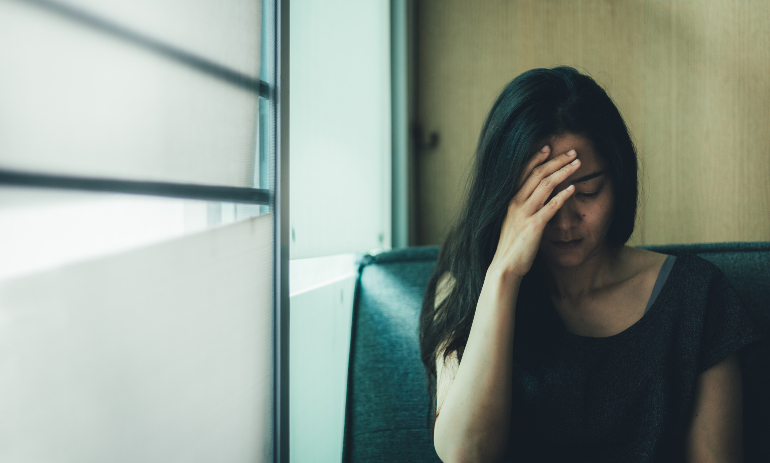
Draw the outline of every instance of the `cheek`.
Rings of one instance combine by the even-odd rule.
[[[596,201],[592,204],[586,204],[580,205],[577,211],[580,214],[583,226],[595,234],[605,234],[612,220],[612,206],[611,202],[605,201]]]
[[[605,202],[601,206],[597,208],[596,219],[596,224],[602,234],[605,234],[609,228],[612,221],[613,204],[611,200]]]

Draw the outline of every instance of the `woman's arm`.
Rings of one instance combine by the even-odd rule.
[[[493,260],[487,271],[462,359],[458,365],[457,355],[448,356],[446,364],[441,353],[437,359],[437,416],[434,429],[434,444],[439,457],[445,462],[474,462],[499,461],[505,454],[510,433],[511,391],[515,306],[521,280],[531,267],[538,249],[544,227],[575,189],[571,186],[559,192],[549,200],[555,187],[568,178],[579,166],[573,150],[544,163],[551,151],[546,147],[532,159],[524,172],[519,191],[510,203]],[[444,290],[439,286],[436,299]]]
[[[700,375],[697,382],[692,422],[687,442],[688,458],[689,463],[724,462],[743,462],[742,421],[743,402],[741,370],[738,354],[734,354],[711,367]]]
[[[518,290],[518,282],[513,279],[506,281],[504,275],[488,275],[478,302],[470,334],[464,352],[462,363],[458,365],[456,352],[448,357],[445,364],[440,355],[437,361],[437,417],[434,430],[434,445],[439,456],[444,462],[495,461],[502,457],[507,447],[510,426],[512,357],[515,301]]]

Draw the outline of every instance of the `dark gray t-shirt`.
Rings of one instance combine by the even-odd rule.
[[[690,422],[697,376],[702,372],[760,337],[734,289],[720,270],[708,261],[693,255],[681,255],[676,260],[649,310],[638,322],[617,335],[601,338],[584,337],[567,332],[545,292],[523,288],[517,307],[514,347],[512,438],[509,447],[509,461],[537,462],[568,461],[614,462],[683,461],[685,437]]]

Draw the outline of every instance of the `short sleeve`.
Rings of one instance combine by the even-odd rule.
[[[698,364],[698,371],[702,372],[724,359],[737,352],[745,346],[762,339],[761,333],[754,321],[749,315],[737,292],[724,274],[718,271],[710,283],[707,296],[703,324],[703,335]]]

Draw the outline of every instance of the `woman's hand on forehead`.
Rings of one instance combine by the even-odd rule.
[[[529,161],[516,185],[517,192],[509,204],[506,216],[502,226],[499,241],[490,269],[495,269],[507,273],[511,272],[522,277],[529,271],[537,253],[545,226],[574,191],[574,184],[551,196],[556,187],[576,172],[581,164],[575,149],[551,157],[551,147],[546,145]]]

